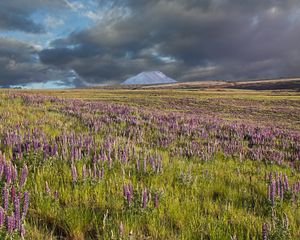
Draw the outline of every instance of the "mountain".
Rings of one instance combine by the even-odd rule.
[[[157,84],[172,83],[176,83],[176,81],[175,80],[168,77],[164,74],[162,72],[156,71],[152,71],[148,72],[143,72],[133,77],[129,78],[121,84],[124,85],[146,85]]]

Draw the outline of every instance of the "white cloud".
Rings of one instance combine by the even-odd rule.
[[[69,2],[68,0],[64,0],[68,7],[74,11],[77,11],[85,8],[83,4],[80,2]]]
[[[103,19],[103,16],[101,16],[96,13],[92,11],[87,11],[85,14],[85,16],[94,21],[95,21],[95,22],[100,20]]]
[[[125,7],[114,7],[112,8],[108,6],[103,6],[102,8],[97,10],[97,11],[90,10],[85,12],[84,15],[88,18],[95,22],[103,22],[103,23],[107,22],[118,21],[123,20],[129,16],[131,12],[129,8]]]
[[[44,19],[44,23],[47,28],[55,28],[63,25],[64,24],[64,20],[56,17],[50,16],[48,16]]]

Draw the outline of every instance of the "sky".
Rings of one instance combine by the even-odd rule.
[[[56,88],[94,86],[119,83],[143,71],[161,71],[170,77],[178,81],[219,80],[233,80],[300,76],[300,0],[294,0],[109,0],[0,0],[0,87]]]

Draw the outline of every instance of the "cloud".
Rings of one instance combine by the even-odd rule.
[[[32,18],[32,14],[38,10],[55,9],[60,9],[67,6],[63,0],[42,0],[44,1],[36,0],[26,0],[22,1],[16,0],[11,0],[7,1],[1,1],[0,6],[0,29],[5,30],[13,31],[14,30],[18,30],[31,33],[44,33],[44,26],[40,23],[35,22]]]
[[[85,8],[83,3],[79,2],[80,1],[75,2],[71,2],[67,0],[64,0],[64,1],[69,8],[74,11],[77,11]]]
[[[24,1],[10,0],[0,4],[3,15],[0,19],[0,29],[18,29],[23,31],[40,33],[43,29],[45,23],[32,21],[30,16],[37,9],[58,9],[65,8],[72,11],[72,16],[84,17],[90,21],[89,27],[77,29],[67,35],[52,40],[48,48],[35,51],[36,61],[30,58],[21,59],[29,55],[19,55],[16,59],[5,56],[6,74],[10,73],[16,81],[26,81],[24,76],[15,76],[11,69],[18,69],[22,67],[27,71],[26,79],[36,79],[40,73],[52,70],[52,74],[46,73],[46,79],[51,75],[57,79],[72,71],[76,84],[97,84],[119,82],[142,71],[159,70],[179,81],[191,81],[205,79],[228,79],[232,80],[241,79],[262,78],[300,75],[300,50],[297,43],[300,38],[300,2],[296,0],[191,0],[114,0],[110,1],[98,0],[81,1],[61,0],[28,0]],[[47,27],[56,25],[55,29],[59,28],[61,23],[57,22],[53,19],[46,19]],[[14,47],[9,48],[12,52]]]
[[[53,41],[50,49],[43,50],[40,54],[41,59],[44,63],[61,68],[71,68],[89,83],[102,83],[106,81],[120,81],[141,71],[155,69],[163,71],[175,79],[185,81],[205,79],[234,79],[299,75],[300,52],[297,41],[300,36],[300,18],[293,17],[300,13],[300,2],[293,0],[262,1],[258,0],[245,1],[233,0],[222,1],[218,0],[205,1],[187,0],[142,0],[138,1],[129,0],[125,1],[113,1],[111,12],[114,9],[127,8],[129,13],[126,18],[120,18],[114,17],[115,21],[103,22],[99,21],[96,25],[78,32],[74,32],[67,37]]]
[[[52,16],[50,16],[48,15],[44,20],[44,25],[48,28],[56,28],[64,24],[64,23],[63,19],[58,19]]]
[[[25,42],[19,41],[13,39],[5,38],[0,38],[0,86],[5,87],[9,87],[15,85],[25,85],[29,83],[33,83],[46,82],[50,80],[64,79],[66,81],[70,81],[70,73],[67,71],[63,71],[59,69],[52,68],[39,62],[38,54],[40,50],[40,46],[31,45]]]

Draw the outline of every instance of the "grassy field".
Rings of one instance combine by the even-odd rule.
[[[291,91],[264,91],[217,89],[116,89],[75,89],[50,91],[0,90],[0,185],[2,193],[0,212],[0,239],[188,239],[300,239],[300,93]]]

